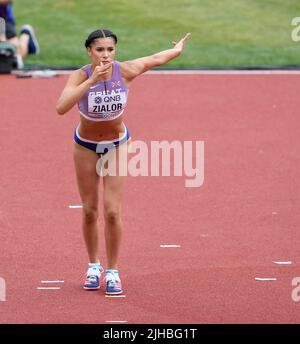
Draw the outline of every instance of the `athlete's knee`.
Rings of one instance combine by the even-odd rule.
[[[110,224],[114,224],[118,223],[121,219],[121,214],[119,208],[109,207],[105,209],[104,212],[105,221]]]
[[[97,221],[98,219],[99,214],[98,213],[98,209],[94,207],[88,206],[83,206],[83,220],[84,222],[90,224],[88,223],[93,223]]]

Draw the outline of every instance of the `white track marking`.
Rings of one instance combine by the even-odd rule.
[[[255,278],[255,280],[260,281],[275,281],[278,279],[276,278]]]
[[[58,290],[62,288],[59,287],[37,287],[38,290]]]
[[[285,75],[289,74],[296,75],[300,75],[300,70],[165,70],[157,71],[153,70],[145,73],[145,74],[156,75],[154,74],[161,75],[208,75],[212,74],[223,75],[270,75]]]
[[[161,248],[179,248],[182,246],[180,245],[160,245]]]
[[[212,74],[223,75],[300,75],[300,70],[290,70],[279,69],[275,70],[154,70],[146,72],[145,75],[208,75]],[[57,70],[56,73],[60,75],[67,75],[71,74],[74,70]],[[23,74],[18,72],[12,72],[12,74]]]
[[[81,208],[84,206],[80,205],[69,205],[70,210],[71,209],[76,209]]]
[[[41,283],[64,283],[64,281],[62,280],[44,280],[46,281],[41,281]]]

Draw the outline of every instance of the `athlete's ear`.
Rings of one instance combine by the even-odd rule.
[[[87,51],[88,56],[91,56],[91,48],[89,47],[88,46]]]

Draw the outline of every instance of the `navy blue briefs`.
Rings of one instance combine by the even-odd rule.
[[[74,135],[74,141],[80,145],[93,151],[98,154],[103,155],[107,153],[110,150],[117,147],[122,144],[126,142],[130,139],[130,133],[126,125],[124,125],[125,129],[125,131],[122,136],[118,139],[107,141],[102,141],[98,142],[85,139],[80,137],[78,133],[78,126],[76,129]]]

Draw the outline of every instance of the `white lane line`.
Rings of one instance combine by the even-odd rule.
[[[300,75],[300,70],[294,69],[296,70],[287,70],[279,68],[275,70],[258,70],[260,69],[254,70],[225,70],[156,70],[146,71],[145,75],[173,75],[171,74],[178,75],[184,75],[213,74],[228,75],[232,74],[241,75],[245,74],[246,75],[269,75],[267,74],[274,75]],[[68,75],[72,73],[72,70],[57,70],[56,73],[63,75]],[[12,74],[21,74],[13,72]]]
[[[255,280],[260,281],[275,281],[278,279],[276,278],[255,278]]]
[[[81,208],[84,206],[80,205],[69,205],[70,210],[71,209],[76,209]]]
[[[287,75],[289,74],[294,75],[298,75],[300,74],[300,70],[290,70],[278,69],[276,70],[152,70],[145,73],[146,74],[153,75],[157,74],[158,75],[165,75],[163,74],[169,75],[173,74],[178,75],[203,75],[208,74],[208,75],[212,74],[223,75],[266,75],[270,74],[277,75]]]
[[[37,287],[38,290],[58,290],[62,288],[59,287]]]
[[[283,265],[290,265],[293,263],[290,261],[273,261],[274,264]]]
[[[64,281],[62,280],[44,280],[46,281],[41,281],[41,283],[64,283]]]
[[[127,323],[127,321],[106,321],[106,323]]]
[[[105,295],[105,297],[110,298],[118,298],[116,297],[120,298],[124,298],[127,296],[125,295]]]
[[[166,244],[168,245],[160,245],[161,248],[179,248],[182,246],[180,245],[170,245]]]

